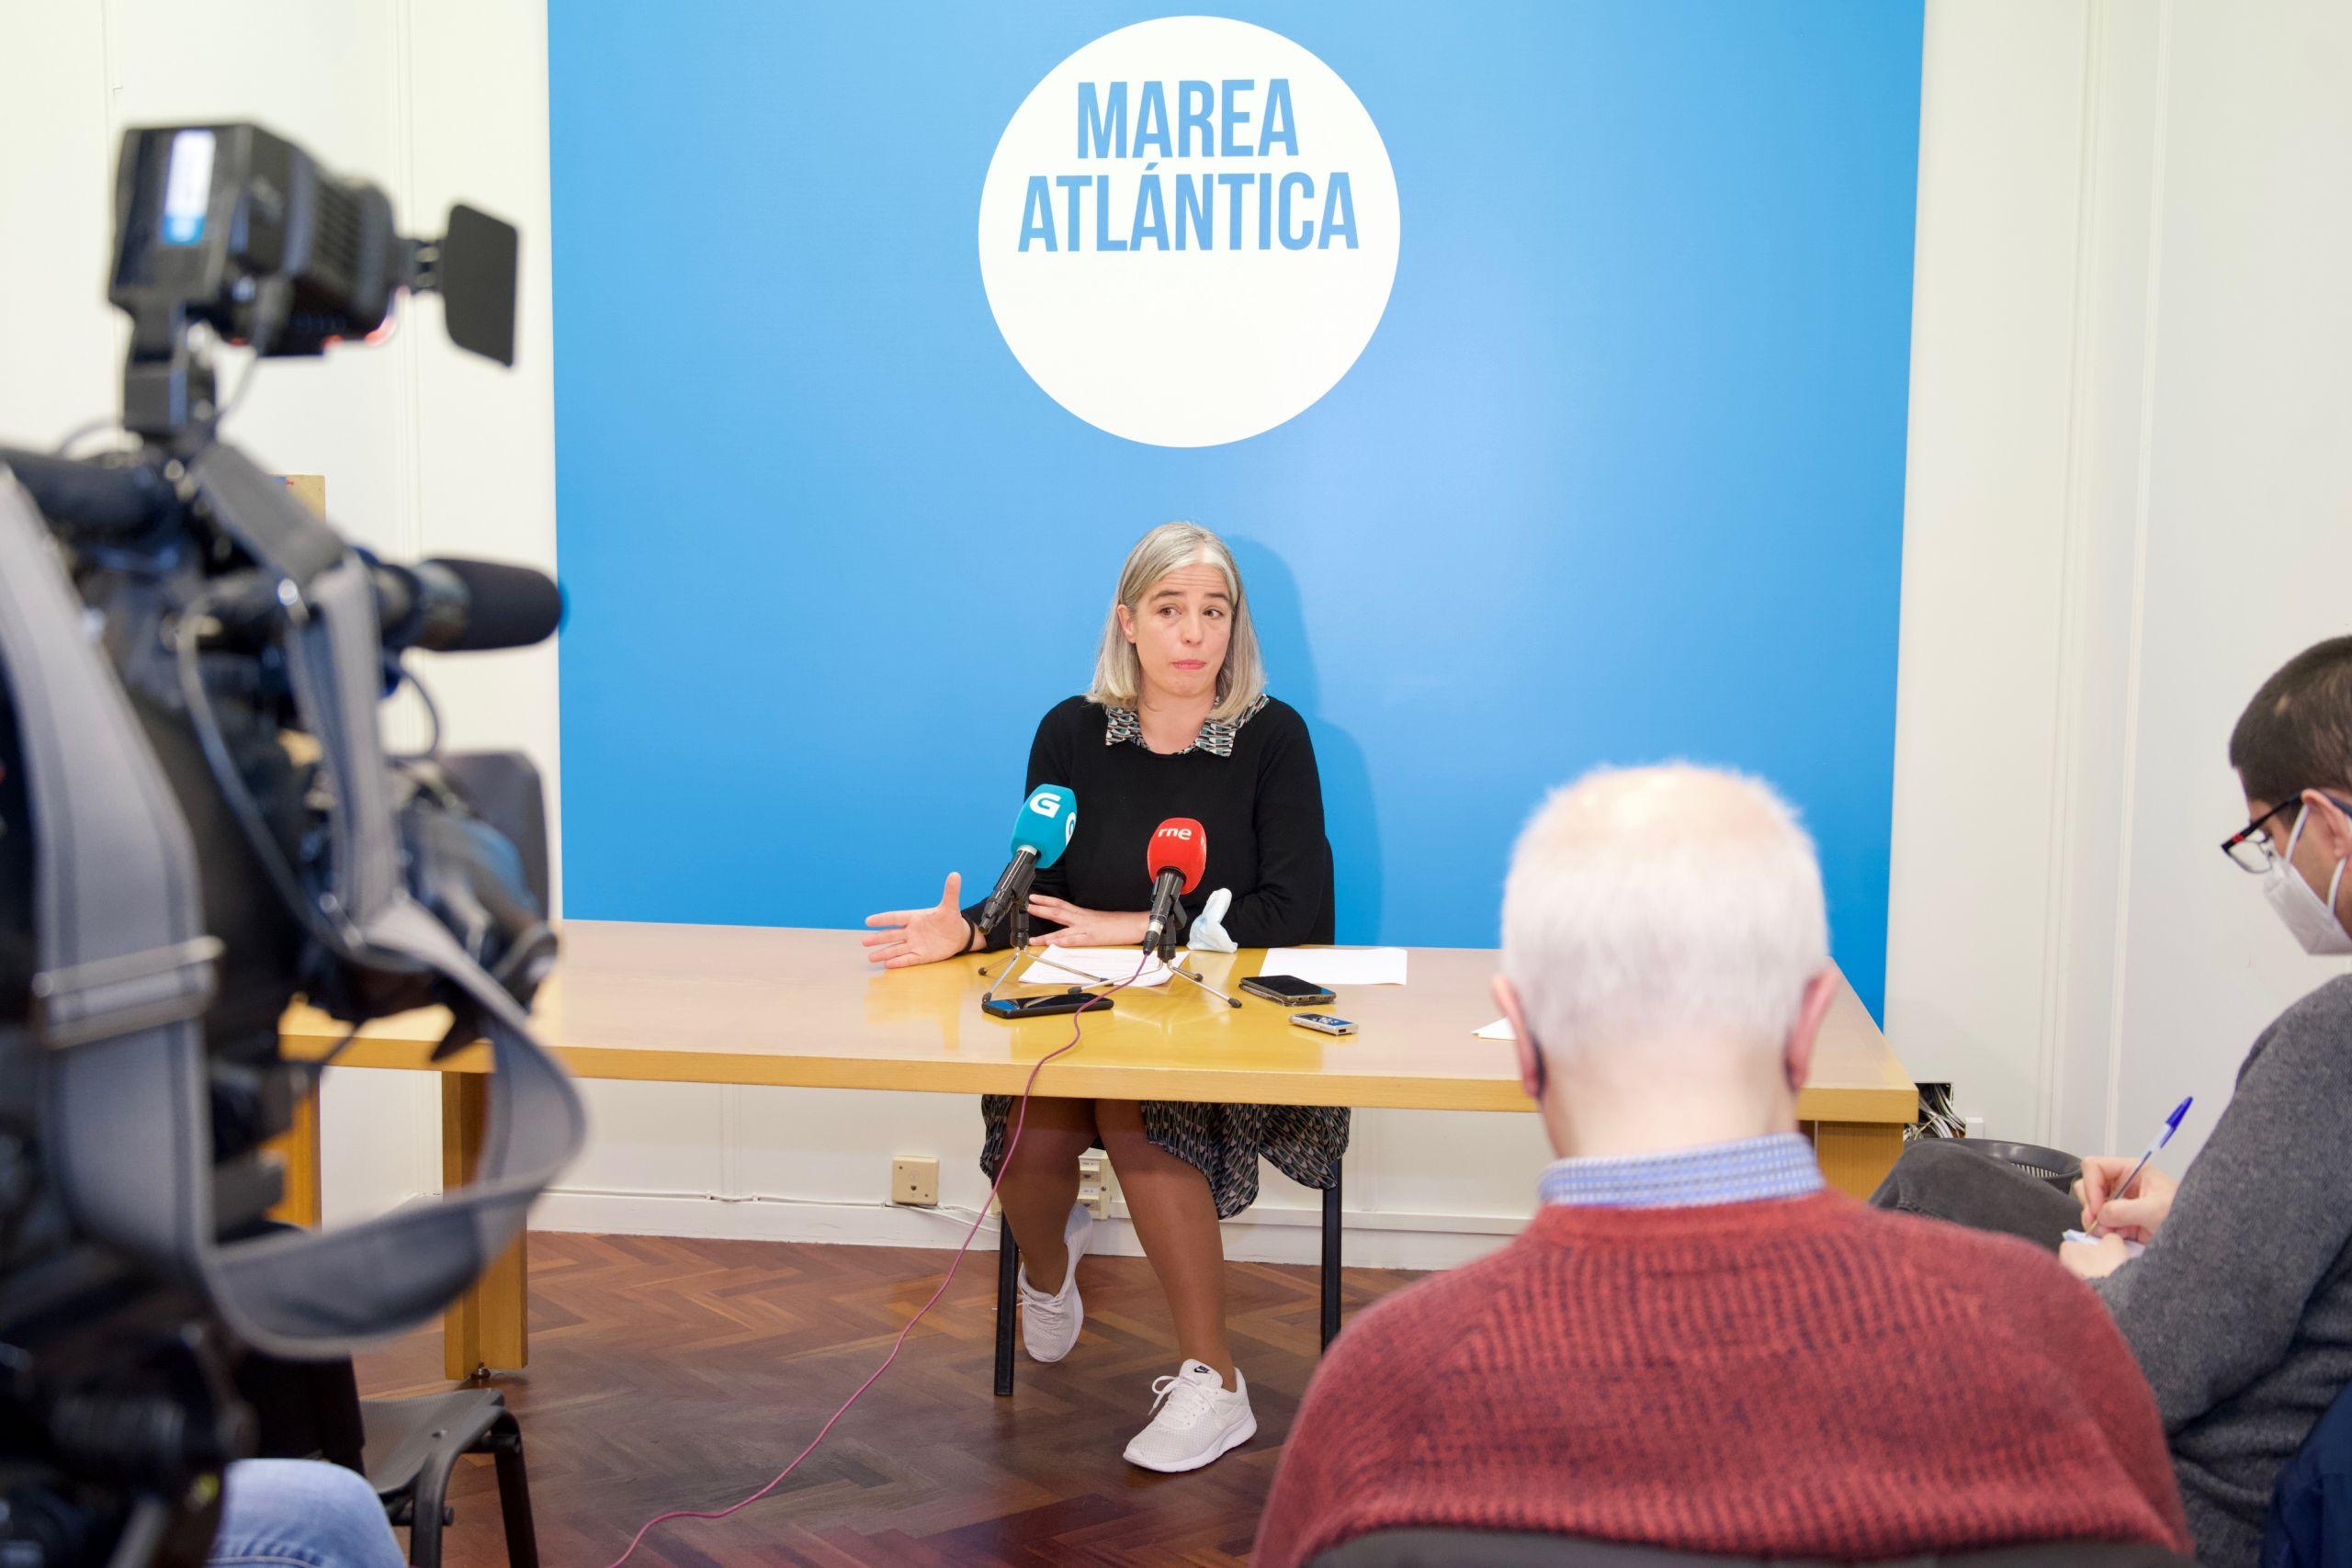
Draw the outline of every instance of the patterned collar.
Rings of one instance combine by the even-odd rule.
[[[1230,757],[1239,729],[1261,710],[1269,699],[1261,694],[1243,713],[1230,720],[1209,719],[1203,723],[1193,741],[1175,756],[1201,750],[1221,757]],[[1106,746],[1128,742],[1145,747],[1138,712],[1129,707],[1107,706]]]
[[[1647,1155],[1560,1159],[1545,1168],[1538,1190],[1543,1203],[1619,1208],[1679,1208],[1808,1196],[1823,1189],[1824,1180],[1811,1145],[1798,1133],[1787,1133]]]

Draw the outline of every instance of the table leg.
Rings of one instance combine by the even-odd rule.
[[[1341,1312],[1341,1165],[1335,1159],[1329,1186],[1324,1190],[1322,1202],[1322,1242],[1320,1328],[1320,1348],[1327,1348],[1340,1328]]]
[[[519,1371],[527,1366],[527,1316],[526,1234],[518,1234],[510,1248],[492,1264],[474,1286],[449,1309],[445,1321],[445,1375],[463,1382],[487,1371]],[[487,1129],[488,1077],[481,1073],[444,1072],[440,1075],[442,1096],[442,1155],[444,1185],[451,1189],[474,1179]]]
[[[994,1393],[1000,1396],[1009,1396],[1013,1393],[1015,1301],[1019,1252],[1008,1221],[1000,1213],[1000,1236],[995,1333]]]
[[[1854,1123],[1822,1122],[1810,1124],[1818,1161],[1829,1186],[1857,1199],[1866,1199],[1878,1188],[1903,1151],[1903,1128],[1895,1123]]]
[[[283,1174],[283,1197],[269,1212],[271,1218],[284,1224],[306,1227],[319,1225],[322,1215],[319,1100],[315,1088],[295,1104],[289,1129],[265,1147],[279,1159]]]

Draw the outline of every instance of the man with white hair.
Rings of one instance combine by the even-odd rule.
[[[1760,783],[1676,765],[1590,774],[1552,798],[1521,835],[1505,891],[1503,969],[1495,991],[1516,1032],[1519,1066],[1559,1158],[1542,1174],[1540,1213],[1516,1241],[1483,1260],[1401,1292],[1362,1315],[1328,1352],[1289,1435],[1256,1543],[1260,1568],[1285,1568],[1365,1535],[1429,1529],[1572,1536],[1705,1552],[1861,1560],[2009,1544],[2108,1541],[2185,1551],[2187,1533],[2152,1398],[2107,1314],[2054,1259],[2019,1242],[1877,1212],[1827,1190],[1796,1122],[1796,1099],[1836,986],[1815,852],[1788,807]]]

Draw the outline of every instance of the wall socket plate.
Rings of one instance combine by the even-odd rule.
[[[1108,1218],[1114,1179],[1109,1172],[1102,1154],[1089,1154],[1079,1156],[1080,1181],[1078,1201],[1098,1220]]]
[[[898,1156],[892,1160],[890,1202],[900,1205],[935,1207],[938,1202],[939,1161],[934,1156]]]

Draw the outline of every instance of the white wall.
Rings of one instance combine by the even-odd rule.
[[[1932,0],[1928,9],[1886,1024],[1896,1049],[1921,1080],[1946,1079],[1998,1134],[2090,1150],[2137,1145],[2182,1093],[2199,1102],[2171,1158],[2177,1169],[2203,1141],[2253,1034],[2286,1002],[2340,969],[2304,958],[2215,845],[2245,815],[2223,754],[2229,727],[2259,681],[2298,649],[2352,628],[2352,305],[2342,284],[2352,260],[2352,11],[2317,0],[2228,6]]]
[[[438,301],[416,302],[389,345],[265,366],[226,432],[274,471],[324,474],[331,514],[350,535],[393,558],[461,553],[554,565],[554,530],[544,6],[388,0],[321,6],[302,0],[240,0],[195,7],[161,0],[82,0],[0,9],[0,440],[44,445],[119,406],[120,334],[104,295],[116,146],[125,125],[254,118],[304,145],[334,170],[381,185],[410,232],[435,231],[450,201],[463,199],[517,222],[525,232],[518,367],[512,373],[458,353],[441,332]],[[331,1218],[378,1208],[437,1183],[437,1119],[431,1083],[416,1076],[334,1070],[326,1088],[325,1179]],[[521,652],[423,662],[456,746],[523,746],[552,780],[559,757],[553,646]]]

